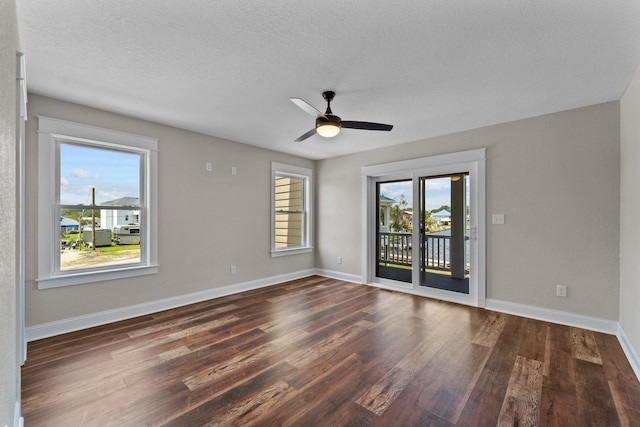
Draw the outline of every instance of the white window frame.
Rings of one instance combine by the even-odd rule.
[[[158,139],[121,132],[38,115],[38,204],[38,289],[43,289],[83,284],[153,274],[158,272],[157,251],[157,169]],[[59,254],[59,218],[56,214],[59,194],[58,145],[62,143],[69,142],[129,151],[141,154],[143,159],[143,169],[141,179],[144,196],[141,200],[140,212],[144,220],[144,239],[141,243],[141,259],[139,263],[124,265],[102,266],[98,268],[72,271],[60,271],[56,265]]]
[[[17,286],[18,290],[19,341],[20,349],[19,361],[21,366],[26,362],[27,354],[27,343],[25,335],[25,285],[26,281],[25,270],[25,179],[25,123],[27,119],[27,95],[26,72],[25,58],[23,52],[17,52],[16,71],[17,76],[16,97],[17,104],[16,108],[17,112],[17,187],[17,210],[18,228],[17,232],[18,254],[17,262],[18,266]]]
[[[280,163],[272,162],[271,167],[271,179],[270,183],[271,187],[271,257],[276,257],[306,253],[310,253],[313,249],[312,240],[312,224],[313,220],[312,215],[312,196],[311,194],[313,175],[312,169]],[[276,176],[287,176],[302,179],[304,183],[303,188],[304,193],[303,197],[304,209],[303,246],[288,248],[275,248],[275,180]]]

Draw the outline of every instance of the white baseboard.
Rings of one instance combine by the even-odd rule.
[[[498,300],[487,298],[485,308],[496,311],[515,315],[564,325],[577,327],[594,331],[601,332],[613,335],[617,334],[619,325],[617,321],[609,320],[566,312]]]
[[[363,277],[359,275],[355,275],[346,273],[323,269],[315,269],[315,274],[322,276],[331,278],[360,284],[364,283],[363,281]]]
[[[21,415],[21,402],[19,399],[15,404],[13,426],[16,427],[24,427],[24,419]]]
[[[631,343],[622,326],[619,324],[618,326],[617,337],[626,356],[639,381],[640,381],[640,358],[636,350]]]
[[[204,291],[134,305],[115,309],[27,327],[25,331],[26,341],[32,341],[123,320],[182,306],[233,294],[243,292],[309,276],[317,273],[316,269],[310,269],[231,285],[219,288],[214,288]]]

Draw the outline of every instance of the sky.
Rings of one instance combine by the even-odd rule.
[[[427,192],[426,209],[431,211],[444,205],[451,206],[450,193],[450,178],[435,178],[427,180]],[[400,202],[403,195],[408,204],[408,208],[413,207],[412,181],[402,181],[386,183],[381,183],[381,193],[386,196]],[[469,182],[467,179],[467,193],[469,190]]]
[[[140,155],[136,154],[67,144],[60,144],[60,203],[64,205],[91,204],[91,187],[95,187],[96,203],[98,205],[104,202],[124,197],[140,197]]]

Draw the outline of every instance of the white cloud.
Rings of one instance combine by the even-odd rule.
[[[72,175],[73,175],[79,178],[87,178],[91,176],[91,174],[87,171],[83,169],[77,168],[75,168],[71,170]]]
[[[60,185],[65,186],[69,185],[69,181],[66,178],[62,177],[60,179]]]

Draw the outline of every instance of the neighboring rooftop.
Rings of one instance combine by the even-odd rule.
[[[123,197],[113,200],[104,202],[99,205],[102,206],[121,206],[140,207],[140,201],[139,197]]]

